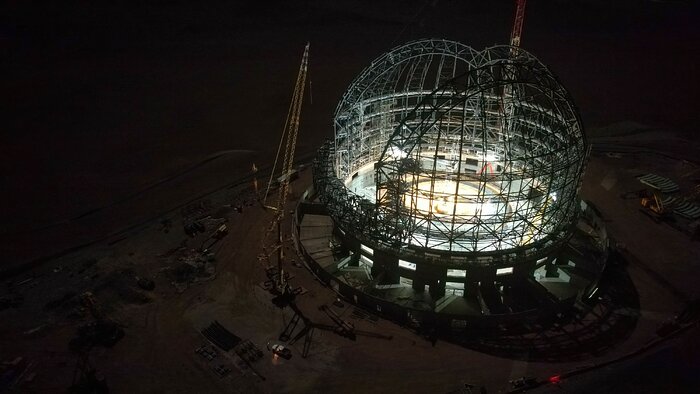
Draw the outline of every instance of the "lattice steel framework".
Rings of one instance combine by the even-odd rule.
[[[433,250],[472,256],[541,253],[565,239],[577,216],[578,192],[587,154],[587,146],[580,119],[569,95],[545,65],[524,50],[508,46],[499,46],[476,51],[462,44],[444,40],[421,40],[398,47],[377,59],[356,78],[339,103],[335,116],[335,139],[323,146],[315,162],[315,185],[320,197],[339,226],[371,244],[402,250]],[[355,194],[346,187],[359,175],[373,177],[372,193]]]

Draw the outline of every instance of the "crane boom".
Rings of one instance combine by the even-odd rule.
[[[275,159],[263,200],[263,206],[268,207],[275,210],[275,215],[263,238],[263,252],[260,257],[264,261],[269,261],[270,255],[277,251],[278,256],[279,282],[283,283],[281,265],[283,250],[282,246],[281,223],[284,217],[286,201],[288,197],[293,167],[302,106],[308,67],[309,50],[310,44],[306,43],[295,85],[291,103],[288,111]],[[275,207],[266,205],[267,199],[275,174],[283,144],[285,148],[282,161],[281,175],[279,179],[278,197]],[[268,239],[276,227],[278,235],[274,247],[270,246]]]
[[[515,47],[519,47],[520,45],[522,31],[525,13],[526,0],[516,0],[516,13],[512,31],[511,36],[510,45]]]
[[[518,48],[520,45],[525,12],[526,0],[516,0],[516,12],[513,27],[511,32],[510,47],[510,58],[512,59],[518,56]],[[501,115],[498,119],[498,127],[505,132],[509,127],[507,119],[509,119],[513,109],[512,105],[508,105],[507,101],[512,100],[513,90],[513,84],[505,84],[503,88],[498,104],[499,112]],[[506,66],[506,70],[511,67]],[[486,169],[486,165],[482,171]]]
[[[279,216],[283,212],[288,194],[290,177],[292,172],[297,139],[306,78],[307,74],[310,43],[307,43],[303,54],[292,97],[292,101],[290,105],[278,148],[275,160],[263,201],[266,203],[270,188],[275,175],[275,171],[283,143],[285,146],[278,193],[278,200],[275,208]]]
[[[309,43],[307,43],[304,52],[295,87],[290,110],[289,130],[288,131],[282,173],[282,181],[279,188],[279,196],[277,204],[278,212],[282,216],[289,189],[289,184],[292,172],[298,132],[306,78],[308,67]]]

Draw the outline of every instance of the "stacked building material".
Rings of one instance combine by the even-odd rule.
[[[203,335],[215,345],[224,351],[228,351],[234,348],[237,344],[241,342],[241,339],[229,331],[217,321],[215,321],[201,331]]]
[[[645,175],[639,176],[637,178],[640,182],[664,193],[670,193],[677,192],[679,189],[678,185],[670,179],[653,174],[650,173]]]

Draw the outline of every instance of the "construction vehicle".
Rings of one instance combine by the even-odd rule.
[[[292,355],[291,350],[283,345],[281,344],[272,344],[268,343],[267,346],[268,346],[268,350],[271,350],[273,354],[279,357],[283,358],[287,360],[291,359]]]
[[[664,204],[657,191],[653,190],[645,190],[640,193],[641,198],[640,202],[641,206],[640,210],[644,213],[649,216],[657,222],[659,222],[669,217],[669,212],[666,208]]]

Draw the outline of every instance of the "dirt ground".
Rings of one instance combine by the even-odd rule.
[[[122,325],[126,336],[111,348],[94,347],[89,362],[105,377],[112,392],[172,393],[177,392],[292,392],[456,392],[468,384],[484,387],[488,392],[505,392],[512,388],[509,381],[525,376],[546,377],[620,357],[656,338],[656,329],[682,309],[685,301],[699,297],[694,281],[700,273],[700,246],[676,228],[652,220],[638,211],[638,201],[619,198],[621,193],[642,188],[635,176],[649,171],[677,180],[683,189],[694,183],[698,164],[645,152],[608,154],[613,145],[606,145],[606,152],[593,151],[582,190],[583,197],[593,202],[607,220],[609,233],[632,257],[626,268],[639,296],[638,322],[631,335],[603,354],[584,355],[576,361],[555,363],[535,362],[496,357],[440,341],[435,344],[389,321],[358,318],[347,301],[343,307],[331,306],[336,294],[319,284],[305,268],[291,264],[298,260],[289,235],[285,238],[285,265],[294,286],[303,286],[308,292],[296,298],[300,309],[314,322],[332,323],[318,308],[325,304],[363,330],[392,335],[390,340],[359,336],[354,342],[327,331],[316,330],[308,357],[301,358],[303,339],[289,346],[294,356],[289,361],[271,355],[265,344],[276,339],[293,314],[288,308],[282,310],[273,305],[271,295],[262,288],[267,262],[259,259],[263,237],[273,215],[255,202],[249,182],[217,191],[182,210],[176,210],[93,245],[52,260],[6,281],[2,294],[21,294],[22,305],[0,311],[0,348],[3,362],[22,356],[28,371],[13,389],[22,392],[65,392],[71,383],[78,359],[67,347],[79,326],[94,319],[79,297],[85,290],[93,293],[102,314]],[[252,341],[264,354],[246,369],[234,352],[222,352],[210,362],[194,351],[208,342],[200,331],[216,320],[240,338]],[[203,272],[188,270],[207,238],[219,225],[215,218],[225,218],[229,234],[209,248],[210,256],[198,261]],[[183,232],[183,218],[191,213],[210,216],[203,232],[191,238]],[[312,180],[308,167],[293,184],[294,194],[287,207],[292,210],[296,197]],[[572,391],[592,383],[579,377],[559,386]],[[152,278],[156,288],[151,291],[138,287],[137,278]],[[661,348],[686,346],[682,338],[651,349],[646,356]],[[220,378],[212,368],[224,364],[231,372]],[[626,361],[625,368],[634,370],[634,361]],[[681,337],[697,334],[697,327]],[[289,215],[283,227],[289,233]],[[594,381],[594,387],[604,387],[604,383]]]
[[[698,298],[699,247],[675,227],[655,223],[638,211],[638,201],[620,199],[619,194],[641,188],[634,176],[650,171],[676,180],[684,191],[697,182],[698,143],[671,137],[666,126],[697,140],[697,80],[698,4],[679,1],[622,1],[530,2],[522,45],[555,71],[575,99],[595,144],[581,193],[606,216],[610,232],[631,257],[626,269],[638,292],[640,310],[622,311],[640,317],[631,335],[604,354],[584,356],[575,362],[539,363],[496,357],[440,341],[435,345],[390,322],[352,318],[353,306],[332,307],[362,329],[392,334],[392,340],[360,337],[354,342],[318,329],[307,359],[300,358],[302,341],[290,346],[294,356],[288,361],[273,357],[264,346],[278,335],[292,314],[272,306],[269,294],[258,285],[266,278],[257,255],[270,214],[251,202],[248,174],[252,163],[269,166],[286,112],[302,48],[310,40],[309,100],[304,109],[298,156],[312,152],[331,134],[334,107],[354,77],[377,56],[398,44],[426,37],[445,37],[479,49],[508,41],[513,15],[513,2],[362,2],[341,0],[330,2],[207,2],[194,6],[179,2],[134,5],[86,3],[36,6],[33,2],[5,2],[0,36],[4,121],[0,158],[3,188],[0,217],[0,296],[16,299],[16,305],[0,310],[0,363],[19,359],[16,366],[0,364],[0,392],[6,390],[19,366],[25,372],[11,390],[30,393],[65,392],[72,382],[78,358],[68,347],[78,328],[94,319],[80,295],[92,292],[102,315],[121,324],[126,336],[111,348],[94,347],[89,359],[116,393],[239,392],[454,392],[469,383],[497,393],[510,389],[508,380],[528,375],[542,378],[623,355],[656,337],[656,329],[683,308],[684,301]],[[664,363],[692,371],[698,368],[697,329],[644,355],[625,362],[621,375],[638,383],[662,375]],[[214,320],[263,349],[264,357],[245,370],[236,356],[222,352],[210,362],[194,351],[207,342],[199,331]],[[207,221],[205,233],[190,238],[183,230],[183,207],[209,200],[212,218],[225,218],[230,233],[213,247],[214,260],[194,252],[219,225]],[[309,290],[297,302],[312,319],[326,321],[318,306],[331,304],[335,294],[318,284],[305,269],[291,265],[292,282]],[[574,392],[625,391],[609,383],[619,369],[606,366],[604,374],[582,375],[553,388]],[[691,392],[700,392],[696,377],[677,376]],[[308,169],[294,185],[297,194],[311,182]],[[155,290],[139,288],[137,277],[154,280]],[[232,371],[221,379],[212,368],[224,364]],[[632,118],[652,128],[633,122],[613,123]]]

